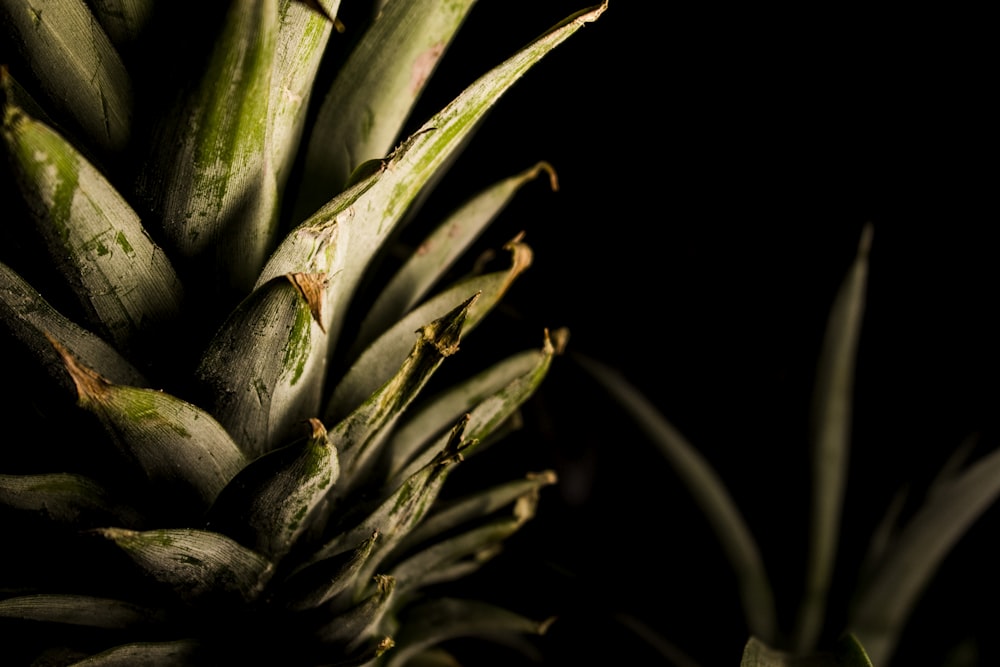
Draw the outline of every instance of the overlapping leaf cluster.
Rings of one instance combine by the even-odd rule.
[[[436,646],[450,637],[481,633],[513,640],[544,625],[482,602],[425,596],[427,588],[478,569],[533,513],[540,488],[556,480],[548,470],[442,503],[439,493],[455,465],[503,435],[565,341],[565,332],[539,332],[540,347],[520,352],[425,396],[430,378],[532,262],[521,235],[507,243],[510,265],[448,283],[449,270],[524,183],[554,171],[543,162],[487,188],[438,224],[389,281],[376,283],[373,269],[493,103],[545,54],[604,11],[606,3],[570,16],[479,79],[409,137],[398,137],[418,96],[474,2],[391,1],[374,3],[368,27],[344,49],[337,1],[239,0],[200,12],[149,0],[3,0],[3,242],[0,259],[0,340],[10,397],[2,407],[6,433],[0,457],[0,509],[4,522],[0,615],[9,659],[42,664],[216,664],[244,660],[276,664],[403,664],[418,656],[451,664]],[[151,25],[178,16],[205,29],[183,57],[162,67],[162,91],[136,54],[153,49]],[[335,70],[330,86],[318,88],[322,72]]]

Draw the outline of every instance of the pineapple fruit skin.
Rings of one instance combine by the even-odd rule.
[[[549,624],[484,602],[432,595],[436,587],[478,570],[534,514],[541,490],[557,480],[547,469],[451,495],[444,483],[473,456],[487,458],[540,384],[566,341],[565,331],[539,331],[530,349],[508,351],[438,382],[435,371],[462,358],[459,347],[533,261],[520,234],[504,246],[509,261],[484,264],[465,277],[450,269],[522,186],[540,177],[556,187],[555,171],[542,162],[489,186],[439,225],[466,230],[448,259],[409,268],[423,286],[402,305],[366,314],[380,295],[373,268],[392,265],[419,206],[495,101],[553,48],[606,11],[606,3],[582,10],[558,23],[463,91],[421,126],[405,126],[423,84],[390,103],[350,87],[342,105],[379,105],[384,137],[368,172],[309,180],[307,153],[324,115],[322,88],[348,68],[362,78],[379,59],[351,66],[349,54],[377,45],[379,22],[396,38],[419,17],[423,29],[439,36],[420,67],[428,77],[474,3],[422,3],[408,16],[401,2],[380,4],[373,30],[357,30],[331,48],[344,26],[333,3],[264,0],[193,9],[149,4],[3,0],[3,226],[0,262],[0,351],[24,389],[3,407],[4,420],[24,425],[56,423],[60,432],[42,447],[6,446],[0,466],[0,509],[15,546],[4,549],[0,621],[18,639],[7,652],[13,664],[217,664],[225,659],[269,664],[400,665],[419,660],[451,660],[437,645],[466,636],[485,636],[531,653],[525,637],[543,633]],[[191,36],[190,46],[172,58],[157,57],[179,29]],[[37,642],[20,631],[41,625],[47,637]],[[352,8],[354,25],[369,25],[365,12]],[[428,240],[439,237],[412,223]]]

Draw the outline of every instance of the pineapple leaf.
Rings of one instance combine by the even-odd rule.
[[[79,404],[99,417],[110,437],[122,454],[135,463],[155,486],[163,485],[174,490],[174,502],[200,512],[208,507],[222,488],[246,465],[246,459],[221,425],[201,409],[166,393],[154,390],[112,384],[81,363],[53,340],[77,388]]]
[[[295,610],[316,608],[332,599],[352,585],[362,567],[371,556],[378,536],[377,531],[356,547],[312,564],[293,574],[284,584],[281,590],[281,602],[289,608]]]
[[[452,385],[422,405],[397,428],[383,448],[382,461],[386,476],[395,476],[420,452],[427,452],[427,448],[460,417],[480,405],[496,408],[506,405],[499,414],[510,415],[530,394],[544,376],[553,356],[563,351],[568,334],[565,329],[554,333],[554,345],[546,330],[543,349],[523,352],[497,363],[467,380]],[[498,407],[495,399],[501,400]]]
[[[310,519],[339,475],[337,454],[320,420],[312,419],[310,436],[260,457],[241,470],[220,493],[208,514],[207,525],[211,530],[224,533],[276,562],[285,556],[295,542],[308,528]]]
[[[992,505],[1000,494],[1000,451],[993,451],[960,473],[939,482],[924,504],[899,534],[888,545],[869,581],[859,590],[849,625],[866,647],[875,664],[887,664],[905,624],[921,593],[946,555],[982,513]]]
[[[96,147],[105,154],[121,151],[129,140],[132,108],[132,84],[120,57],[84,0],[1,0],[0,5],[0,18],[13,42],[16,71],[30,73],[32,82],[39,92],[38,99],[54,109],[59,117],[70,122],[83,133],[87,144]]]
[[[396,583],[393,577],[384,575],[377,575],[373,578],[374,584],[374,591],[359,603],[332,618],[315,632],[317,637],[322,644],[343,646],[348,654],[363,647],[376,637],[376,632],[382,619],[389,610],[394,594]]]
[[[566,334],[565,330],[558,330],[555,337],[560,340],[554,348],[546,330],[545,346],[538,363],[527,372],[517,377],[481,401],[470,411],[466,413],[468,446],[463,450],[463,455],[468,456],[479,450],[480,446],[516,413],[520,406],[532,396],[548,372],[553,354],[562,347]],[[429,460],[450,436],[446,435],[431,441],[429,446],[423,445],[402,469],[393,476],[390,485],[408,477],[427,464]],[[446,399],[446,404],[451,401]]]
[[[157,212],[164,233],[187,281],[206,280],[227,297],[248,292],[273,246],[277,230],[278,198],[274,167],[268,158],[268,108],[279,18],[277,0],[255,0],[251,2],[232,2],[201,82],[191,98],[181,101],[182,109],[168,116],[168,125],[158,133],[160,143],[141,176],[139,191],[148,208]]]
[[[756,542],[739,510],[719,476],[702,456],[687,440],[650,402],[647,398],[618,372],[602,363],[581,355],[574,355],[578,364],[599,383],[661,450],[706,516],[722,546],[738,579],[745,618],[753,635],[771,640],[777,635],[777,621],[774,594]]]
[[[304,219],[343,187],[354,168],[363,161],[386,155],[397,139],[402,126],[440,59],[475,1],[471,0],[443,3],[433,0],[411,0],[388,2],[354,48],[322,101],[307,148],[298,219]]]
[[[381,561],[407,533],[414,529],[428,512],[455,463],[461,461],[461,451],[467,444],[463,438],[467,419],[463,419],[453,428],[446,447],[428,464],[407,479],[371,512],[352,528],[341,532],[326,542],[314,555],[307,564],[328,558],[360,543],[374,533],[379,534],[372,557],[365,562],[358,577],[358,581],[367,581],[373,574]]]
[[[226,428],[249,458],[254,458],[286,443],[304,421],[316,415],[319,409],[326,347],[322,317],[323,293],[326,288],[325,276],[316,274],[290,274],[265,283],[244,300],[217,331],[203,355],[195,373],[200,392],[199,402]]]
[[[525,520],[533,513],[539,491],[544,486],[555,484],[557,480],[555,472],[548,470],[543,472],[528,474],[524,479],[514,480],[446,503],[438,503],[425,520],[399,543],[397,551],[401,553],[411,550],[412,546],[427,542],[431,539],[452,530],[465,523],[491,514],[512,503],[516,504],[514,511],[517,516]]]
[[[518,504],[518,511],[512,516],[500,518],[464,531],[452,537],[435,543],[417,552],[391,567],[389,572],[397,581],[397,594],[403,596],[421,587],[450,580],[454,577],[451,569],[461,564],[456,570],[464,577],[473,568],[466,566],[471,562],[474,568],[494,555],[501,543],[516,532],[534,513],[534,503],[529,502],[530,508],[522,513],[523,504]]]
[[[0,507],[7,507],[22,513],[37,516],[39,520],[43,520],[74,527],[95,527],[113,522],[122,525],[132,525],[138,521],[138,515],[133,509],[123,506],[115,500],[105,487],[94,480],[80,475],[68,473],[54,473],[33,475],[0,475]]]
[[[267,558],[242,546],[228,537],[215,532],[191,529],[164,529],[139,532],[117,528],[104,528],[93,531],[121,548],[141,572],[168,588],[179,599],[187,603],[211,605],[235,601],[248,602],[255,600],[262,591],[273,571],[273,565]]]
[[[831,652],[800,654],[790,654],[770,648],[768,645],[755,637],[750,638],[744,648],[740,667],[872,667],[874,663],[869,658],[864,649],[853,635],[845,635],[838,640]]]
[[[110,39],[117,49],[121,49],[135,43],[141,36],[153,17],[155,5],[155,0],[89,0],[89,5]]]
[[[95,168],[59,134],[8,102],[4,108],[3,135],[21,191],[30,211],[38,234],[93,324],[121,349],[130,352],[154,329],[172,322],[180,312],[183,295],[181,284],[169,260],[144,230],[136,213]]]
[[[479,299],[479,295],[473,295],[441,317],[417,329],[417,341],[412,346],[411,353],[405,358],[395,374],[370,395],[367,400],[333,428],[332,436],[339,445],[342,453],[341,459],[348,483],[334,492],[339,496],[354,489],[349,484],[359,477],[358,471],[373,461],[377,453],[376,445],[383,443],[387,427],[393,425],[405,408],[410,404],[445,358],[455,353],[471,310]]]
[[[461,637],[480,636],[522,647],[518,640],[523,634],[534,635],[544,634],[552,620],[539,622],[499,607],[479,601],[450,598],[438,598],[417,604],[407,610],[397,640],[397,647],[388,657],[385,667],[401,667],[417,654],[446,640]]]
[[[552,190],[558,189],[555,173],[551,166],[542,162],[525,171],[496,183],[466,202],[445,219],[419,246],[406,263],[380,292],[376,300],[369,308],[354,347],[367,345],[416,304],[501,211],[523,185],[535,179],[543,171],[548,173]]]
[[[511,251],[512,261],[509,269],[475,277],[452,286],[412,311],[385,332],[360,355],[334,389],[326,407],[325,421],[336,421],[352,410],[388,379],[404,360],[412,343],[412,332],[418,330],[422,324],[440,317],[457,307],[473,293],[479,296],[469,307],[463,326],[463,335],[471,330],[497,305],[512,283],[530,264],[532,255],[529,247],[521,242],[519,236],[506,246]]]
[[[85,365],[96,370],[112,382],[136,386],[146,386],[146,381],[140,373],[110,345],[94,334],[80,327],[57,311],[28,283],[9,267],[0,262],[0,322],[45,369],[48,376],[54,379],[75,397],[75,388],[65,371],[60,355],[49,341],[53,339]]]
[[[827,595],[836,557],[841,511],[845,489],[850,438],[854,367],[862,319],[872,228],[869,223],[863,231],[854,263],[842,284],[831,310],[817,370],[813,402],[811,444],[813,448],[813,511],[810,523],[810,540],[805,587],[797,621],[795,644],[802,650],[809,650],[814,646],[823,628]]]
[[[208,656],[201,642],[191,639],[180,639],[180,640],[160,642],[138,642],[117,646],[74,663],[75,667],[131,667],[135,665],[146,667],[174,667],[178,665],[205,665],[214,664],[207,660]]]
[[[162,613],[120,600],[80,595],[48,594],[38,594],[10,598],[0,601],[0,617],[13,618],[106,629],[119,629],[150,626],[163,622]]]
[[[300,1],[280,0],[280,14],[268,105],[268,139],[273,157],[278,192],[284,192],[292,164],[298,152],[314,83],[333,28],[338,25],[333,18],[339,8],[340,0],[322,0]]]

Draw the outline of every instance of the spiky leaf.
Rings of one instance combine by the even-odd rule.
[[[21,192],[54,265],[59,268],[93,324],[121,349],[131,353],[143,335],[148,336],[153,329],[171,324],[180,312],[183,298],[183,289],[170,261],[147,234],[135,212],[99,171],[59,134],[11,104],[4,106],[3,136]]]
[[[161,584],[180,600],[192,604],[214,604],[252,601],[261,593],[273,571],[273,564],[266,558],[240,545],[232,539],[214,532],[191,529],[165,529],[140,532],[106,527],[96,532],[115,544],[128,556],[142,573]]]

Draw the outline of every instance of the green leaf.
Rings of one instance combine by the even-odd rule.
[[[386,667],[403,667],[414,656],[444,641],[462,637],[483,637],[517,646],[524,646],[516,640],[525,634],[532,635],[544,634],[551,620],[538,622],[508,610],[479,601],[450,598],[438,598],[417,604],[407,609],[401,621],[401,630],[397,637],[397,648],[387,656]]]
[[[115,523],[121,525],[133,525],[139,520],[134,510],[115,501],[104,486],[89,478],[79,475],[67,473],[53,473],[32,475],[10,475],[0,474],[0,505],[34,517],[43,523],[59,524],[77,529],[93,527]]]
[[[772,648],[755,637],[751,637],[745,645],[740,667],[874,667],[872,662],[861,645],[853,635],[845,635],[839,639],[831,651],[824,652],[816,651],[803,654],[783,652]]]
[[[345,185],[349,175],[357,165],[366,160],[384,157],[392,147],[423,88],[475,1],[466,0],[444,3],[434,0],[407,0],[387,3],[353,49],[322,101],[307,147],[302,192],[297,207],[299,221],[312,213]]]
[[[412,345],[413,332],[418,331],[424,323],[440,318],[460,305],[472,295],[479,295],[468,308],[463,327],[463,334],[472,330],[500,301],[513,282],[530,264],[532,255],[529,247],[520,242],[518,237],[506,246],[511,253],[512,259],[509,269],[471,278],[450,287],[406,315],[361,353],[334,389],[325,410],[324,421],[336,422],[354,409],[378,387],[388,380],[404,361]]]
[[[938,482],[924,504],[887,546],[870,578],[857,593],[850,619],[850,627],[863,643],[876,664],[888,664],[907,620],[925,588],[948,553],[981,515],[995,503],[1000,490],[1000,451],[994,451],[974,463],[960,473]]]
[[[122,62],[104,31],[83,0],[1,0],[0,5],[0,19],[13,41],[16,72],[30,74],[31,82],[38,90],[36,98],[55,110],[60,119],[68,119],[84,133],[87,143],[104,153],[122,151],[129,139],[132,108],[132,85]]]
[[[559,329],[554,336],[558,341],[559,348],[554,347],[546,331],[545,345],[536,365],[480,401],[465,415],[468,422],[466,436],[470,443],[462,453],[467,456],[476,452],[490,436],[497,432],[515,415],[517,411],[534,393],[545,377],[551,364],[552,356],[564,345],[568,332]],[[421,446],[408,460],[405,466],[394,474],[395,483],[413,474],[415,470],[427,464],[434,452],[439,451],[449,436],[445,434]],[[451,405],[451,391],[447,391],[445,399],[434,407],[439,416]],[[459,400],[462,400],[462,387],[458,386]]]
[[[382,619],[390,611],[395,589],[395,581],[392,576],[376,575],[374,579],[374,591],[359,603],[344,612],[333,617],[316,631],[316,638],[324,644],[343,647],[344,652],[349,654],[364,646],[373,639],[381,636],[378,631]]]
[[[332,0],[301,2],[282,0],[279,7],[280,15],[268,106],[269,129],[269,143],[272,151],[278,191],[283,192],[294,160],[298,151],[314,84],[330,35],[337,24],[329,19],[339,10],[340,0]]]
[[[283,582],[278,592],[282,604],[293,610],[317,608],[350,588],[358,579],[358,574],[371,556],[378,536],[376,531],[353,549],[345,551],[314,563],[294,573],[287,581]]]
[[[120,629],[149,627],[163,622],[162,613],[120,600],[80,595],[39,594],[9,598],[0,601],[0,617],[38,621],[104,629]]]
[[[869,224],[863,231],[854,263],[844,280],[832,306],[820,355],[813,398],[811,443],[812,449],[812,509],[806,580],[796,628],[796,646],[801,650],[811,649],[822,632],[828,591],[836,559],[843,501],[846,483],[850,439],[854,370],[862,320],[872,229]]]
[[[94,167],[60,135],[44,124],[31,118],[14,105],[4,106],[3,137],[13,163],[16,180],[37,228],[52,260],[76,294],[92,325],[124,351],[129,352],[161,327],[172,323],[180,313],[183,291],[180,282],[166,256],[147,234],[135,212]]]
[[[283,558],[309,526],[309,520],[324,499],[339,475],[337,453],[320,421],[312,419],[310,436],[257,458],[235,476],[220,493],[208,514],[207,525],[211,530],[224,533],[276,562]]]
[[[348,521],[361,510],[367,513],[352,528],[340,532],[323,545],[305,565],[310,564],[330,557],[351,548],[376,533],[380,536],[375,545],[372,555],[367,559],[358,575],[358,582],[368,581],[374,574],[381,561],[398,543],[404,536],[418,525],[435,501],[447,476],[453,468],[453,464],[461,460],[460,452],[465,444],[463,437],[466,421],[462,420],[453,430],[447,445],[432,461],[407,479],[392,492],[369,514],[366,508],[360,508],[343,521]]]
[[[382,457],[383,475],[387,478],[397,474],[422,452],[426,455],[429,448],[436,452],[440,445],[434,442],[464,414],[477,410],[475,421],[480,423],[487,414],[509,416],[527,398],[546,373],[553,355],[563,352],[568,336],[567,330],[558,330],[550,337],[546,330],[543,349],[524,352],[514,355],[463,381],[454,383],[422,404],[399,425],[383,448]],[[498,420],[494,418],[486,422],[496,424]]]
[[[75,387],[65,370],[61,357],[49,340],[55,340],[86,366],[92,368],[114,383],[145,387],[146,381],[140,373],[110,345],[94,334],[80,327],[57,311],[28,283],[5,264],[0,264],[0,325],[22,344],[20,348],[37,360],[38,367],[66,391],[72,391],[75,399]]]
[[[167,488],[178,506],[170,509],[175,512],[192,511],[201,512],[208,508],[219,492],[246,464],[246,459],[221,425],[201,409],[164,392],[112,384],[82,364],[63,348],[55,344],[76,386],[81,406],[98,416],[109,436],[122,454],[136,465],[158,489]]]
[[[331,429],[334,441],[340,444],[342,466],[345,473],[344,483],[335,490],[335,497],[342,497],[355,489],[358,481],[367,479],[367,475],[360,474],[376,459],[378,452],[377,446],[384,442],[385,434],[419,393],[444,359],[456,352],[470,312],[479,296],[473,295],[439,318],[419,328],[410,353],[397,369],[396,373],[379,387],[355,410]]]
[[[248,458],[253,458],[288,443],[304,422],[318,413],[325,362],[326,343],[321,310],[326,279],[322,274],[292,274],[273,279],[258,288],[238,306],[215,334],[204,353],[195,372],[199,390],[198,402],[204,404],[234,438]]]
[[[556,174],[547,163],[542,162],[521,173],[498,182],[469,200],[451,214],[430,234],[385,287],[380,290],[377,298],[368,310],[354,347],[364,347],[404,315],[423,298],[434,284],[452,265],[508,203],[523,185],[535,179],[542,172],[548,173],[552,189],[557,190]]]
[[[419,588],[452,580],[458,575],[465,576],[497,553],[502,542],[515,533],[534,513],[534,502],[520,503],[512,516],[500,518],[463,531],[456,535],[430,545],[389,568],[390,574],[397,580],[397,595],[404,596]]]
[[[597,381],[651,439],[674,469],[704,513],[720,542],[737,578],[746,621],[755,636],[773,640],[777,632],[777,622],[774,595],[756,542],[740,512],[721,479],[704,458],[687,440],[650,402],[646,397],[617,371],[598,361],[581,355],[575,355],[575,361]]]
[[[521,479],[515,480],[444,503],[439,501],[428,516],[398,544],[397,551],[401,553],[408,551],[414,546],[450,532],[462,525],[487,516],[513,503],[515,515],[523,521],[531,517],[538,499],[539,492],[542,487],[556,483],[557,479],[555,472],[548,470],[539,473],[532,473]]]
[[[160,142],[141,176],[139,190],[149,209],[157,213],[172,252],[186,262],[182,273],[211,286],[219,286],[224,297],[248,293],[275,242],[277,231],[278,199],[274,166],[268,158],[268,109],[279,19],[278,0],[255,0],[251,2],[232,2],[199,85],[190,98],[181,102],[181,109],[166,116],[167,126],[157,133]]]
[[[210,659],[201,642],[191,639],[159,642],[138,642],[117,646],[74,663],[74,667],[132,667],[138,665],[145,667],[175,667],[179,665],[208,665]]]
[[[190,529],[164,529],[138,532],[116,528],[105,528],[94,531],[119,547],[143,573],[166,587],[181,601],[202,606],[234,602],[247,603],[257,598],[273,572],[273,564],[263,556],[244,547],[228,537],[214,532]]]

